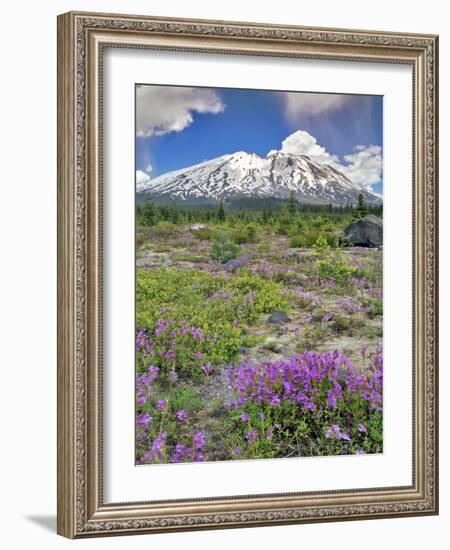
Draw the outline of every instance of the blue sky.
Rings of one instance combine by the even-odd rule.
[[[150,179],[167,172],[192,165],[224,154],[244,150],[265,157],[270,150],[288,150],[308,155],[320,163],[332,164],[343,171],[349,178],[378,192],[382,193],[382,96],[370,96],[214,88],[194,88],[167,86],[139,85],[136,89],[136,168],[139,178]]]

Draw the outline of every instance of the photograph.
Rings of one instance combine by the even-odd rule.
[[[378,454],[383,453],[383,96],[309,91],[195,87],[140,83],[135,88],[135,465]]]

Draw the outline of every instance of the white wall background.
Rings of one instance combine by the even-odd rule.
[[[197,0],[155,0],[148,2],[133,0],[47,0],[43,2],[17,0],[2,5],[0,113],[1,167],[0,198],[0,368],[4,377],[0,389],[0,404],[2,421],[0,463],[1,538],[3,547],[50,549],[76,544],[86,547],[142,548],[155,547],[164,548],[209,549],[287,546],[343,549],[362,548],[366,550],[401,545],[412,550],[427,547],[444,548],[450,520],[450,428],[450,416],[445,391],[450,385],[450,350],[445,337],[450,328],[449,305],[450,248],[447,243],[450,227],[449,163],[441,162],[441,367],[441,513],[439,517],[385,520],[114,538],[71,542],[55,535],[56,492],[56,14],[71,10],[84,10],[339,27],[433,33],[440,34],[440,53],[441,63],[440,148],[444,161],[450,146],[449,72],[450,36],[445,3],[438,0],[399,2],[380,0],[375,4],[365,4],[358,0],[323,0],[319,2],[295,2],[287,0],[243,2],[239,0],[215,3]]]

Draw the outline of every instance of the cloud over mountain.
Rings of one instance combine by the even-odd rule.
[[[381,182],[382,168],[383,170],[382,147],[374,145],[357,145],[352,153],[343,156],[343,162],[335,155],[330,154],[326,149],[319,144],[314,136],[303,130],[298,130],[283,140],[280,152],[304,155],[309,157],[315,162],[322,165],[330,165],[344,174],[355,184],[364,186],[369,188],[373,185]]]

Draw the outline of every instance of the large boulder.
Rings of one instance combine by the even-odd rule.
[[[381,219],[374,215],[370,214],[349,224],[344,230],[345,237],[350,244],[357,246],[376,248],[383,245],[383,223]]]

